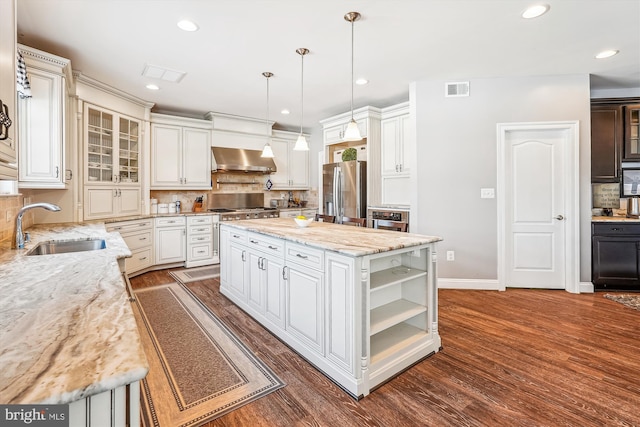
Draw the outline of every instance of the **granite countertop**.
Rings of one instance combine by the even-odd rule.
[[[592,222],[633,222],[640,223],[640,218],[628,218],[625,216],[593,216],[592,218]]]
[[[222,224],[263,234],[306,245],[336,252],[351,256],[362,256],[441,241],[441,237],[391,231],[320,222],[312,222],[308,227],[302,228],[298,227],[294,220],[290,218],[275,218],[271,219],[246,220],[225,222]]]
[[[67,403],[144,378],[148,371],[148,365],[124,282],[118,264],[118,259],[131,256],[129,249],[118,233],[107,233],[103,223],[85,223],[81,224],[46,224],[29,228],[31,239],[22,250],[11,250],[9,241],[0,245],[0,367],[0,402],[7,404]],[[59,240],[86,240],[92,238],[105,238],[107,248],[102,250],[39,256],[25,256],[28,251],[42,241]]]

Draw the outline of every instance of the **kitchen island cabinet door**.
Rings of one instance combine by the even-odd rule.
[[[319,355],[324,356],[324,278],[322,272],[313,270],[293,262],[287,261],[286,283],[286,330],[303,345]]]

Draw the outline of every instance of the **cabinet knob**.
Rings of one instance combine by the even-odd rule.
[[[564,220],[564,219],[563,215],[557,215],[555,218],[555,219],[560,221]]]

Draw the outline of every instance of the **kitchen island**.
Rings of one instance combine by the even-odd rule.
[[[148,365],[119,265],[131,252],[118,233],[107,233],[103,223],[49,224],[29,228],[31,239],[22,250],[10,249],[10,242],[4,242],[0,249],[0,364],[0,402],[4,404],[69,404],[70,425],[123,425],[128,418],[134,426],[139,422],[139,382],[148,373]],[[49,241],[74,241],[104,238],[107,248],[91,251],[33,256],[26,255],[39,243]]]
[[[441,348],[441,341],[438,332],[436,260],[435,243],[443,239],[438,237],[317,222],[312,222],[308,227],[300,228],[289,217],[221,223],[221,292],[270,331],[290,346],[355,398],[366,396],[373,389]]]

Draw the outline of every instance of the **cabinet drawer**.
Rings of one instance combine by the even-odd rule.
[[[138,271],[151,266],[152,264],[152,248],[147,248],[136,251],[132,251],[132,258],[125,258],[125,269],[128,274]]]
[[[131,251],[144,247],[149,247],[152,243],[152,234],[151,229],[147,231],[143,231],[139,233],[129,233],[122,236],[127,245]]]
[[[592,225],[593,235],[640,235],[640,223],[631,223],[622,222],[618,223],[593,223]]]
[[[110,232],[116,231],[122,233],[145,229],[149,229],[152,228],[152,220],[139,220],[135,221],[131,221],[117,222],[105,224],[106,230]]]
[[[188,233],[191,235],[200,234],[212,234],[213,225],[209,224],[205,224],[203,225],[189,225],[188,229]]]
[[[204,244],[190,245],[188,249],[188,260],[191,261],[203,259],[207,259],[212,257],[213,247],[212,243]]]
[[[207,234],[203,234],[189,235],[187,240],[188,244],[200,244],[205,243],[212,242],[212,237],[211,233]]]
[[[278,239],[270,238],[266,236],[254,233],[248,233],[247,240],[249,247],[256,248],[268,253],[284,256],[284,241]]]
[[[230,242],[245,244],[247,239],[247,232],[243,230],[241,230],[234,228],[230,228],[229,231],[229,238]]]
[[[212,224],[212,216],[210,215],[197,215],[195,216],[188,216],[187,219],[187,223],[189,226],[196,225]]]
[[[183,216],[178,216],[174,217],[158,218],[155,219],[156,223],[156,227],[166,227],[184,225],[186,224],[185,217]]]
[[[292,261],[305,266],[318,270],[322,270],[324,265],[324,253],[322,250],[311,248],[307,246],[286,242],[285,246],[286,248],[286,257],[287,261]]]

